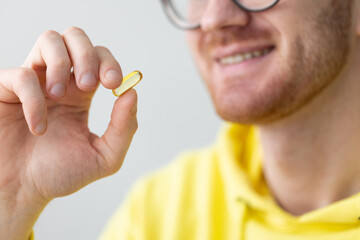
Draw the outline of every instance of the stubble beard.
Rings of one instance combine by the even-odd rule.
[[[234,84],[234,86],[228,86],[222,89],[218,89],[211,83],[217,79],[208,80],[208,87],[217,112],[225,120],[245,124],[267,124],[284,118],[294,113],[310,102],[335,80],[345,66],[350,50],[350,40],[352,13],[351,11],[352,1],[343,1],[333,0],[329,7],[320,12],[315,18],[303,20],[307,25],[304,31],[298,34],[289,45],[289,54],[283,56],[278,53],[277,68],[272,70],[273,74],[259,86],[246,93],[240,89],[241,84]],[[242,79],[232,79],[233,83]],[[212,77],[203,75],[203,77]],[[233,94],[226,94],[230,92]]]

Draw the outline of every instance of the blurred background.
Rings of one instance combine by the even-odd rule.
[[[200,148],[213,143],[221,123],[214,111],[205,88],[194,66],[185,41],[184,33],[172,26],[163,13],[160,0],[104,0],[100,1],[90,0],[30,0],[2,0],[0,4],[0,68],[19,67],[25,59],[39,35],[46,30],[50,29],[60,32],[71,26],[78,26],[85,30],[94,44],[108,47],[119,62],[125,75],[134,70],[141,70],[144,75],[143,81],[136,87],[139,97],[138,114],[139,128],[122,168],[117,174],[94,183],[74,194],[51,202],[40,217],[35,227],[36,240],[88,240],[97,239],[110,217],[123,200],[126,194],[137,179],[167,164],[177,155],[186,150]],[[90,112],[89,124],[91,131],[101,136],[106,129],[115,98],[110,91],[100,87],[95,95]]]

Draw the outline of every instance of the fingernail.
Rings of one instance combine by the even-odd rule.
[[[46,128],[46,124],[44,120],[42,120],[35,128],[35,132],[39,134],[43,133],[44,132]]]
[[[80,81],[80,84],[86,86],[92,86],[96,85],[97,81],[97,79],[95,75],[91,72],[89,72],[84,74],[83,74]]]
[[[105,76],[106,80],[113,82],[120,82],[122,81],[122,77],[120,73],[114,70],[111,70],[107,72]]]
[[[51,88],[50,93],[55,96],[58,97],[63,97],[65,94],[65,85],[62,83],[58,83],[56,84]]]

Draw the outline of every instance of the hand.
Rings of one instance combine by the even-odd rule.
[[[105,47],[94,47],[85,33],[80,28],[72,27],[67,30],[61,35],[53,31],[48,31],[41,35],[22,67],[14,69],[0,70],[0,203],[20,201],[30,207],[33,202],[45,206],[52,198],[68,195],[78,190],[91,182],[114,173],[120,168],[133,136],[137,128],[136,111],[137,99],[136,92],[132,89],[116,100],[108,128],[102,137],[98,137],[90,132],[88,128],[88,114],[91,101],[99,82],[107,88],[112,89],[118,87],[122,80],[122,72],[120,66],[110,52]]]

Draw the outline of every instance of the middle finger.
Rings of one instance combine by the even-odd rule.
[[[71,27],[63,33],[63,38],[73,65],[74,74],[78,88],[84,91],[93,91],[97,87],[99,76],[99,61],[98,56],[90,40],[84,31],[79,28],[75,27]]]

